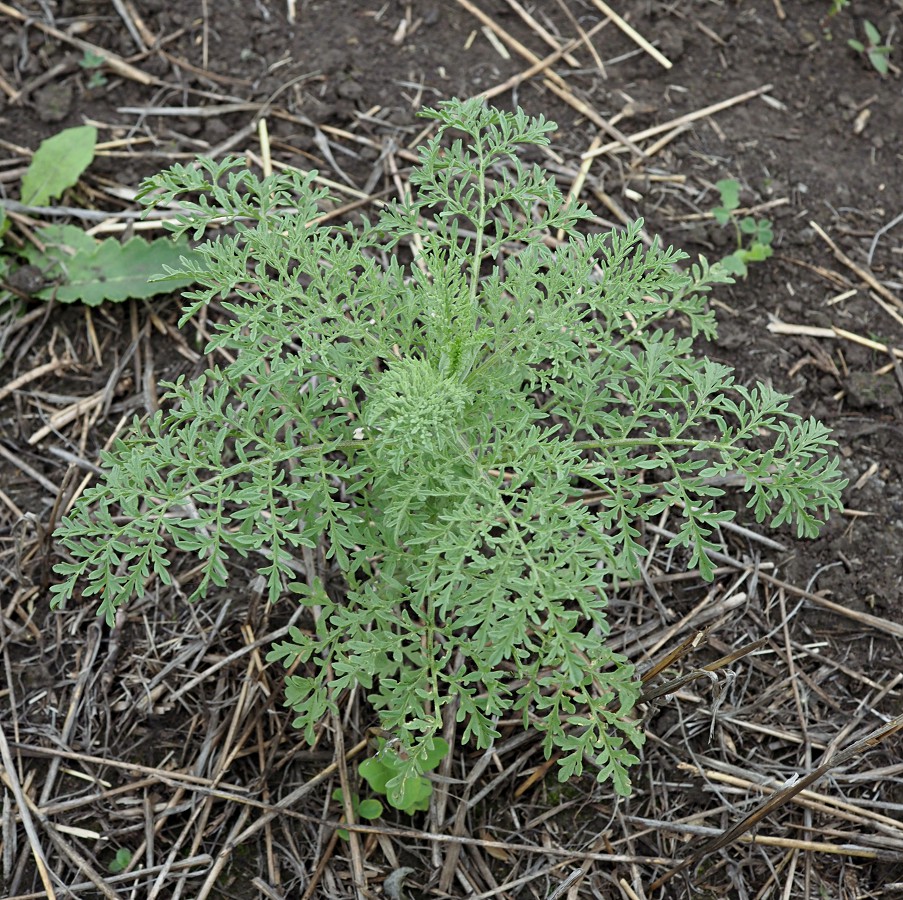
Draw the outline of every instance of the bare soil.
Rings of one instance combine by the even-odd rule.
[[[254,572],[237,567],[228,590],[192,608],[158,584],[106,629],[95,618],[91,599],[51,613],[47,590],[61,556],[51,532],[108,442],[131,417],[154,409],[157,381],[204,371],[200,320],[177,332],[178,298],[86,309],[34,301],[26,273],[0,286],[0,602],[3,893],[9,897],[536,897],[864,898],[900,896],[903,873],[903,754],[899,735],[857,745],[901,713],[903,590],[903,82],[901,71],[902,0],[857,0],[832,17],[829,0],[696,0],[688,3],[624,0],[609,4],[673,64],[667,69],[610,20],[563,58],[494,96],[493,103],[551,117],[561,125],[544,163],[568,191],[588,149],[606,147],[588,166],[580,197],[613,226],[642,216],[647,234],[714,260],[732,251],[733,232],[712,219],[718,179],[738,179],[744,207],[774,222],[774,257],[751,267],[748,278],[716,293],[720,337],[700,350],[736,369],[740,382],[768,381],[833,428],[847,477],[846,509],[811,543],[776,533],[782,550],[763,542],[749,515],[737,518],[750,532],[725,532],[723,564],[714,587],[684,569],[653,531],[648,582],[626,589],[612,609],[613,642],[646,668],[707,627],[651,684],[696,671],[761,639],[755,651],[645,707],[648,739],[633,798],[619,802],[589,776],[559,786],[537,743],[511,722],[493,755],[456,747],[429,814],[412,819],[389,812],[351,842],[337,840],[331,791],[347,777],[333,762],[339,741],[331,725],[313,750],[302,745],[281,708],[281,672],[264,663],[267,646],[293,609],[267,609],[254,594]],[[0,196],[15,202],[22,173],[42,139],[88,121],[102,132],[99,156],[61,205],[110,212],[98,230],[116,230],[142,177],[199,154],[242,154],[259,166],[259,120],[265,118],[274,160],[330,177],[342,202],[399,190],[423,126],[419,107],[493,89],[532,65],[519,47],[541,58],[606,20],[593,0],[433,0],[220,1],[191,4],[37,1],[0,4]],[[855,751],[803,794],[783,799],[753,828],[742,824],[768,794],[853,746]],[[847,45],[868,19],[894,47],[885,77]],[[355,696],[342,723],[344,749],[361,759],[375,717]],[[6,249],[23,245],[46,216],[16,212]],[[88,70],[81,41],[132,66]],[[133,855],[124,875],[110,874],[119,848]]]

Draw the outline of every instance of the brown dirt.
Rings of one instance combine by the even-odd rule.
[[[706,646],[673,666],[672,674],[689,671],[763,636],[767,645],[711,688],[693,684],[647,715],[649,739],[635,797],[619,806],[588,777],[561,788],[550,774],[512,802],[513,793],[543,758],[513,727],[486,771],[463,749],[455,755],[446,813],[412,821],[387,815],[385,835],[364,835],[357,849],[372,896],[392,896],[385,877],[407,865],[410,897],[647,897],[654,880],[705,842],[687,826],[727,830],[754,808],[761,794],[744,783],[806,772],[899,713],[903,583],[903,373],[888,354],[845,338],[772,333],[770,322],[838,329],[903,349],[903,221],[882,232],[903,210],[903,91],[898,67],[884,79],[846,45],[870,19],[884,35],[903,32],[901,0],[860,0],[830,19],[828,0],[783,0],[758,0],[677,4],[628,0],[612,5],[675,63],[668,72],[609,22],[592,39],[605,73],[584,46],[554,66],[570,94],[629,135],[769,84],[769,91],[695,122],[653,154],[654,138],[638,139],[650,158],[638,161],[623,149],[595,158],[581,196],[604,220],[644,217],[647,233],[713,259],[730,252],[731,234],[709,216],[722,177],[742,182],[742,203],[775,221],[775,257],[752,267],[749,278],[717,293],[721,334],[704,352],[736,368],[741,381],[767,380],[833,427],[848,477],[847,514],[831,521],[820,540],[802,543],[783,533],[784,555],[746,537],[728,536],[725,550],[741,561],[707,592],[659,549],[650,570],[662,608],[641,587],[627,592],[612,612],[617,640],[639,661],[659,657],[708,619],[718,624]],[[232,591],[192,608],[159,587],[123,615],[113,633],[94,624],[90,600],[61,613],[48,612],[47,591],[59,553],[50,534],[60,506],[86,473],[69,465],[73,455],[90,462],[124,418],[148,411],[155,381],[203,371],[191,328],[177,338],[178,304],[173,298],[86,310],[0,295],[0,472],[0,640],[6,675],[0,718],[18,782],[44,814],[31,813],[38,843],[72,896],[102,896],[74,884],[104,878],[116,848],[129,847],[151,875],[118,883],[138,896],[297,897],[352,897],[351,851],[332,837],[329,778],[234,846],[262,810],[244,802],[273,805],[330,764],[332,739],[314,752],[299,747],[279,707],[279,679],[248,646],[283,623],[247,597],[254,572],[235,571]],[[528,67],[526,60],[499,54],[462,1],[298,0],[296,23],[287,23],[288,3],[262,0],[177,4],[137,0],[131,5],[159,47],[141,50],[109,3],[52,1],[12,5],[31,17],[27,24],[0,5],[0,191],[13,201],[30,152],[61,129],[91,121],[109,144],[64,204],[115,211],[132,206],[112,191],[196,153],[257,153],[256,122],[263,107],[276,158],[371,192],[396,189],[388,163],[422,131],[418,107],[487,90]],[[788,803],[758,826],[758,836],[862,846],[878,858],[739,842],[705,856],[654,896],[846,898],[892,896],[903,872],[903,753],[897,736],[812,788],[853,808]],[[566,191],[598,129],[536,76],[494,99],[558,121],[552,168]],[[2,877],[7,895],[45,897],[40,877],[6,771]],[[106,84],[91,87],[80,49],[40,29],[42,24],[115,52],[151,78],[147,86],[104,69]],[[567,41],[602,18],[592,0],[544,1],[527,6],[548,30]],[[551,50],[505,0],[477,0],[494,23],[542,57]],[[105,389],[103,404],[34,444],[28,440],[56,411]],[[346,722],[345,747],[364,739],[373,717],[357,704]],[[8,393],[2,387],[64,354],[71,362]],[[19,219],[10,240],[27,240],[32,219]],[[463,837],[463,846],[430,838],[425,832]],[[98,839],[59,830],[60,825],[97,831]],[[166,873],[159,865],[188,858],[197,861]],[[574,869],[572,894],[554,892]],[[726,601],[734,593],[746,600],[731,613]],[[222,104],[256,104],[205,115]],[[356,143],[326,126],[365,138]]]

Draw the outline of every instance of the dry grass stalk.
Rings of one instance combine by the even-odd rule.
[[[590,0],[593,4],[615,24],[618,28],[661,65],[668,70],[672,68],[672,63],[659,51],[602,0]]]
[[[611,125],[588,104],[577,97],[562,77],[548,67],[542,67],[545,74],[544,85],[566,103],[583,115],[616,140],[615,146],[622,145],[641,158],[645,159],[645,153],[629,138]],[[542,60],[512,36],[469,0],[456,0],[460,5],[473,15],[516,52],[535,66],[542,66]]]
[[[483,91],[478,95],[488,100],[505,93],[532,77],[545,71],[553,64],[565,56],[566,52],[577,47],[582,43],[582,39],[576,39],[536,62],[519,74],[513,76],[495,87]],[[605,23],[601,22],[588,31],[586,35],[587,40],[603,27]]]
[[[828,246],[837,260],[848,268],[874,291],[881,296],[891,305],[903,310],[903,301],[895,294],[878,281],[872,273],[856,263],[848,257],[815,221],[810,221],[809,224]]]
[[[744,92],[738,95],[694,111],[664,123],[643,130],[629,137],[631,141],[638,142],[678,127],[690,124],[736,105],[747,101],[772,90],[774,85],[768,84],[759,88]],[[617,144],[607,144],[593,151],[592,155],[600,155],[611,152],[617,149]]]
[[[903,349],[892,347],[835,326],[831,328],[801,325],[777,321],[769,322],[767,327],[770,332],[776,334],[825,338],[840,338],[870,349],[889,355],[897,359],[903,359]]]
[[[508,4],[527,25],[536,33],[538,37],[554,51],[560,51],[561,58],[572,68],[579,68],[579,63],[546,28],[541,25],[533,15],[517,0],[505,0]]]
[[[810,785],[819,780],[832,769],[840,766],[861,754],[874,749],[888,738],[903,730],[903,714],[874,731],[842,752],[837,754],[813,771],[800,778],[793,778],[781,789],[775,792],[755,810],[736,825],[692,853],[682,862],[655,880],[650,886],[650,891],[656,891],[682,871],[718,850],[736,841],[769,815],[784,805]]]

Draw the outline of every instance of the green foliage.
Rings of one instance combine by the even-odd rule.
[[[858,53],[866,56],[873,68],[881,75],[886,75],[889,70],[889,57],[892,47],[887,44],[883,44],[880,32],[870,21],[866,20],[863,23],[867,44],[855,39],[848,39],[848,45]]]
[[[182,237],[175,241],[167,237],[149,241],[135,235],[124,243],[112,238],[97,240],[78,227],[70,225],[51,225],[37,231],[43,251],[32,245],[23,250],[23,256],[31,263],[39,267],[50,284],[35,296],[67,303],[78,301],[94,307],[105,301],[122,301],[133,298],[140,299],[177,290],[190,284],[192,280],[182,277],[155,279],[160,272],[180,265],[180,257],[191,252],[188,238]]]
[[[130,865],[132,858],[132,854],[130,850],[126,848],[119,848],[116,853],[114,859],[108,864],[108,871],[112,874],[121,874]]]
[[[432,783],[420,773],[435,769],[450,750],[448,743],[442,738],[434,737],[430,743],[425,742],[415,766],[411,766],[405,751],[380,738],[377,754],[363,761],[359,767],[359,773],[366,780],[373,791],[385,795],[389,804],[393,807],[409,814],[428,809],[432,790]]]
[[[379,800],[371,798],[361,801],[359,794],[352,794],[352,808],[356,819],[374,820],[380,817],[383,811],[383,807]],[[339,788],[332,793],[333,800],[337,802],[344,807],[344,795],[342,790]],[[347,829],[339,828],[337,832],[340,838],[344,840],[349,840],[349,833]]]
[[[773,239],[772,222],[767,219],[756,220],[753,216],[738,217],[735,212],[739,206],[740,183],[732,179],[725,179],[715,183],[721,197],[721,205],[712,209],[713,216],[720,225],[731,223],[736,231],[737,249],[732,253],[719,261],[720,268],[731,275],[746,277],[748,273],[747,263],[761,261],[771,257],[773,252],[771,244]]]
[[[21,193],[21,202],[26,205],[43,206],[53,199],[59,198],[66,189],[74,185],[93,160],[97,135],[97,130],[92,126],[83,126],[65,130],[43,141],[36,152],[22,180]]]
[[[838,14],[850,5],[851,0],[830,0],[831,4],[827,16],[832,17]]]
[[[107,77],[99,70],[106,64],[106,58],[103,56],[86,49],[81,60],[79,60],[79,65],[91,73],[86,86],[90,89],[104,86],[107,82]]]
[[[232,223],[183,259],[178,273],[198,283],[186,296],[183,323],[216,296],[231,318],[219,322],[206,351],[226,349],[236,360],[192,382],[170,382],[162,409],[103,454],[104,481],[86,491],[57,531],[68,558],[56,566],[55,606],[77,593],[98,599],[106,620],[154,579],[169,585],[174,554],[193,554],[203,562],[191,600],[226,582],[229,555],[257,557],[272,601],[289,588],[310,611],[308,627],[294,627],[268,658],[300,669],[286,680],[286,698],[306,739],[313,742],[323,716],[339,711],[343,693],[356,686],[364,691],[393,743],[361,773],[402,809],[424,802],[417,781],[437,759],[443,717],[455,716],[463,741],[487,749],[498,736],[497,720],[515,715],[542,734],[545,754],[560,753],[560,779],[581,773],[586,760],[623,795],[630,791],[629,770],[644,739],[633,712],[640,688],[632,665],[608,645],[607,601],[622,580],[640,577],[642,524],[669,509],[682,521],[672,546],[687,548],[687,562],[711,580],[713,531],[733,514],[715,507],[724,475],[741,473],[757,521],[794,522],[799,536],[814,536],[844,487],[826,427],[788,412],[788,397],[767,386],[737,385],[729,368],[692,354],[692,336],[715,334],[705,293],[730,277],[703,261],[681,272],[685,253],[639,244],[640,223],[607,235],[580,231],[592,216],[583,205],[568,205],[547,173],[520,161],[524,146],[546,144],[553,123],[482,107],[477,101],[450,101],[424,113],[440,126],[411,174],[412,198],[390,204],[375,221],[337,228],[316,223],[325,194],[310,174],[287,172],[260,180],[239,159],[174,167],[146,182],[141,194],[147,204],[176,201],[183,211],[172,230],[201,239],[214,221]],[[293,555],[322,541],[332,568],[329,592],[313,574],[298,584]],[[547,240],[560,229],[567,239],[558,246]]]
[[[74,225],[49,225],[36,230],[37,242],[26,246],[20,253],[28,263],[41,270],[46,286],[34,295],[41,299],[52,299],[68,303],[79,301],[94,307],[103,302],[145,298],[162,293],[170,293],[191,284],[191,279],[182,276],[158,277],[160,272],[180,267],[182,255],[191,253],[189,238],[161,238],[151,241],[135,235],[124,243],[112,238],[99,241]],[[60,196],[64,190],[75,184],[93,159],[97,132],[93,127],[72,128],[42,142],[23,178],[21,191],[22,203],[39,207]],[[0,238],[10,226],[4,210],[0,209]],[[0,274],[9,268],[9,257],[0,255]]]

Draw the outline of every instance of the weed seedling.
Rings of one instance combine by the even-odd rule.
[[[772,223],[767,219],[756,220],[753,216],[738,217],[735,212],[739,206],[739,197],[740,185],[735,179],[719,180],[716,184],[721,200],[721,205],[712,209],[712,213],[717,222],[722,225],[731,223],[736,233],[737,250],[720,260],[719,264],[725,272],[745,278],[748,273],[747,265],[751,262],[762,261],[771,257],[773,252],[771,244],[773,238]]]
[[[376,755],[365,760],[359,765],[359,772],[374,792],[385,795],[390,805],[409,814],[427,809],[432,791],[432,783],[421,774],[412,776],[407,765],[406,754],[404,750],[380,738]],[[432,747],[424,754],[419,772],[427,772],[436,768],[449,751],[449,745],[441,738],[434,738]]]
[[[108,866],[108,871],[112,874],[120,874],[129,866],[132,860],[132,854],[129,849],[121,847],[117,851],[113,859]]]
[[[106,57],[96,54],[89,50],[85,50],[82,58],[79,62],[79,66],[91,73],[86,86],[90,89],[107,85],[107,78],[100,69],[106,64]]]
[[[267,657],[292,668],[285,697],[307,742],[318,740],[324,717],[338,716],[352,690],[365,697],[389,740],[359,772],[395,808],[414,812],[429,802],[428,772],[449,750],[439,735],[453,725],[458,740],[485,750],[501,737],[499,721],[516,719],[540,733],[546,759],[556,753],[561,781],[592,766],[598,779],[626,796],[643,736],[634,708],[641,691],[635,668],[609,642],[608,602],[620,585],[643,572],[643,523],[670,514],[685,565],[712,581],[716,529],[734,513],[715,506],[727,475],[740,475],[756,520],[795,524],[799,536],[814,536],[845,485],[827,428],[788,410],[789,398],[765,384],[736,384],[731,369],[693,351],[693,337],[716,332],[706,296],[712,285],[732,281],[722,267],[678,266],[687,254],[640,242],[641,222],[612,233],[593,233],[589,208],[565,201],[552,176],[522,162],[524,147],[547,144],[554,124],[473,101],[449,101],[423,114],[438,125],[410,175],[412,191],[370,220],[339,227],[321,221],[327,194],[313,174],[292,170],[261,179],[237,159],[175,166],[147,182],[140,193],[148,205],[177,203],[176,235],[212,236],[182,258],[177,274],[198,284],[186,294],[182,325],[216,298],[222,311],[204,353],[229,360],[196,379],[169,383],[161,408],[102,453],[103,479],[84,492],[57,532],[66,558],[56,566],[55,605],[77,594],[95,598],[110,625],[119,607],[192,569],[192,601],[223,585],[236,557],[252,558],[273,602],[291,591],[309,613]],[[298,574],[304,547],[324,549],[325,569]]]
[[[69,303],[78,301],[94,307],[104,302],[143,298],[174,291],[191,283],[185,280],[152,279],[169,266],[178,266],[181,255],[191,250],[187,238],[177,241],[164,237],[149,241],[137,235],[124,242],[114,238],[96,239],[79,226],[64,224],[49,224],[35,230],[36,241],[29,242],[24,249],[4,253],[2,238],[12,223],[0,204],[0,278],[13,278],[22,260],[41,274],[40,285],[30,294],[38,299]],[[64,130],[42,142],[23,176],[20,190],[21,204],[30,209],[45,207],[75,185],[94,159],[97,131],[93,126],[81,126]],[[7,298],[0,291],[0,303]]]
[[[870,21],[867,20],[863,23],[867,44],[855,39],[848,39],[848,45],[859,54],[865,55],[874,69],[881,75],[886,75],[889,70],[889,56],[891,52],[890,45],[882,44],[880,32]]]
[[[362,801],[358,794],[352,794],[352,808],[355,818],[371,821],[380,817],[383,811],[383,807],[380,801],[373,798],[369,798]],[[344,810],[344,794],[340,787],[333,791],[332,797]],[[349,840],[349,833],[347,829],[339,828],[336,833],[343,840]]]

